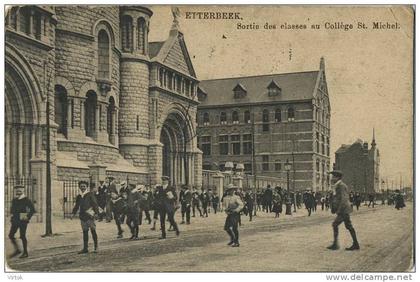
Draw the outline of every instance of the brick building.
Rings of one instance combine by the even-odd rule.
[[[149,21],[153,13],[147,7],[133,6],[15,6],[7,10],[5,33],[5,175],[33,175],[38,181],[39,190],[45,188],[46,138],[46,105],[48,99],[50,106],[53,197],[60,198],[61,182],[72,178],[81,179],[103,180],[106,175],[138,183],[153,184],[159,182],[162,174],[169,176],[174,184],[187,183],[201,185],[202,152],[198,149],[195,136],[196,114],[198,101],[196,97],[198,81],[187,50],[183,35],[179,30],[176,17],[167,40],[160,42],[148,42]]]
[[[297,190],[310,189],[317,191],[327,190],[329,186],[329,177],[327,173],[330,169],[330,107],[324,61],[322,57],[319,70],[302,72],[209,80],[201,81],[199,86],[198,93],[200,104],[198,108],[198,123],[199,145],[203,153],[203,169],[209,169],[217,165],[222,169],[227,161],[244,164],[245,173],[282,178],[286,186],[286,173],[284,166],[287,160],[293,165],[290,173],[291,187]]]
[[[365,193],[380,192],[381,188],[380,175],[380,154],[375,139],[375,135],[373,132],[373,137],[370,149],[368,143],[358,139],[353,144],[347,145],[343,144],[335,153],[335,159],[334,168],[342,171],[344,175],[343,180],[348,186],[350,190]]]

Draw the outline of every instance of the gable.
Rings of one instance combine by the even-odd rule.
[[[164,60],[164,63],[173,68],[180,71],[181,72],[192,75],[189,68],[184,52],[181,47],[180,40],[175,40],[175,41],[168,53],[168,54]]]

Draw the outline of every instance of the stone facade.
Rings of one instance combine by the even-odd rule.
[[[286,188],[287,176],[284,165],[288,161],[293,164],[290,173],[290,188],[297,190],[310,189],[316,191],[324,191],[330,189],[330,181],[327,173],[330,169],[330,107],[323,59],[322,58],[319,71],[286,74],[219,79],[200,82],[199,91],[200,99],[198,129],[200,147],[203,152],[203,169],[211,169],[216,164],[223,170],[224,165],[227,161],[244,164],[245,173],[281,178]]]
[[[5,166],[7,175],[30,175],[36,171],[38,177],[45,178],[45,171],[38,171],[45,164],[46,136],[46,103],[48,98],[50,108],[51,152],[53,187],[61,187],[63,181],[91,178],[98,182],[106,176],[113,176],[121,180],[152,185],[158,183],[163,173],[168,174],[176,187],[184,183],[201,186],[201,153],[197,146],[196,136],[197,88],[198,83],[183,36],[174,23],[166,40],[161,42],[148,42],[149,24],[153,12],[144,6],[16,6],[7,10],[6,25],[6,96],[6,151]],[[91,166],[104,168],[104,173],[96,175]],[[60,188],[54,188],[53,197],[59,199]],[[45,179],[41,179],[40,186],[45,186]]]
[[[353,192],[367,193],[380,192],[381,188],[380,175],[380,154],[374,136],[373,137],[370,149],[368,143],[359,139],[351,145],[347,145],[343,144],[335,153],[335,159],[334,168],[343,171],[343,180]]]

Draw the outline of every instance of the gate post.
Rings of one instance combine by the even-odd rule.
[[[36,180],[36,184],[34,188],[35,190],[35,197],[37,204],[37,210],[34,216],[37,222],[45,222],[46,216],[45,198],[46,176],[46,161],[41,159],[36,159],[34,160],[30,160],[31,168],[31,174]]]

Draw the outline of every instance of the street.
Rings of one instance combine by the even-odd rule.
[[[340,227],[340,251],[330,251],[326,249],[332,239],[332,230],[331,226],[334,216],[328,211],[322,211],[318,206],[318,211],[308,217],[304,208],[290,216],[281,214],[280,218],[274,218],[274,214],[259,213],[251,223],[246,216],[242,216],[243,225],[240,229],[240,248],[227,247],[228,237],[223,230],[224,214],[210,214],[208,218],[192,217],[192,225],[180,225],[181,235],[177,238],[173,232],[168,232],[168,240],[158,240],[159,232],[150,230],[150,225],[141,225],[140,230],[142,241],[130,241],[126,225],[125,239],[116,239],[116,229],[114,223],[97,222],[100,243],[99,252],[78,256],[77,251],[81,249],[82,241],[79,220],[66,220],[65,224],[69,230],[51,238],[40,238],[41,230],[37,230],[42,224],[29,225],[29,258],[25,259],[14,258],[9,260],[9,267],[18,271],[48,272],[53,271],[103,271],[146,272],[175,271],[261,271],[292,272],[340,272],[344,271],[371,272],[407,271],[412,267],[413,223],[413,212],[412,203],[408,203],[407,208],[398,211],[391,206],[378,206],[374,208],[362,206],[360,210],[352,212],[352,221],[357,233],[361,247],[360,251],[348,252],[343,249],[351,244],[351,238],[343,223]],[[8,240],[6,245],[7,253],[12,252]],[[180,222],[180,215],[178,211],[176,222]],[[56,226],[55,232],[60,232]]]

